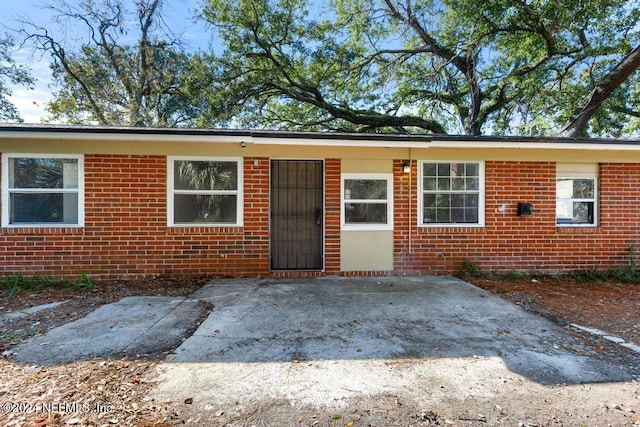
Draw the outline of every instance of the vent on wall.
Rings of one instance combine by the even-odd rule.
[[[532,215],[533,209],[533,208],[532,204],[528,203],[518,203],[517,210],[517,215],[520,216],[528,216]]]

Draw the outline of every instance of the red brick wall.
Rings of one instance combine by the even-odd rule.
[[[244,158],[244,227],[167,227],[166,157],[161,156],[88,155],[85,159],[85,226],[81,228],[6,228],[0,230],[0,273],[44,274],[75,277],[83,271],[98,279],[163,275],[199,275],[246,276],[269,275],[269,158]],[[475,262],[487,270],[538,270],[553,271],[583,268],[612,268],[627,262],[628,246],[640,244],[640,210],[636,207],[640,194],[640,164],[601,164],[599,196],[600,227],[590,228],[555,227],[555,162],[485,162],[486,214],[485,227],[417,227],[417,162],[413,161],[411,174],[401,173],[401,160],[394,160],[395,226],[394,262],[396,274],[449,273],[459,269],[464,259]],[[340,274],[340,159],[325,159],[325,273],[276,273],[281,276]],[[535,206],[531,217],[517,217],[517,202],[529,202]]]
[[[85,160],[85,226],[81,228],[5,228],[0,231],[0,264],[3,272],[12,272],[30,275],[35,273],[72,277],[83,271],[98,279],[135,277],[158,275],[199,275],[212,274],[228,276],[256,275],[268,273],[268,232],[269,158],[244,159],[245,204],[244,227],[167,227],[166,186],[167,163],[165,156],[138,156],[86,155]]]
[[[640,244],[640,212],[635,205],[640,199],[640,164],[602,164],[600,169],[599,192],[599,205],[600,219],[598,227],[556,227],[555,222],[555,191],[556,165],[552,162],[505,162],[487,161],[485,165],[485,226],[479,228],[457,227],[417,227],[417,163],[413,163],[411,187],[409,191],[409,175],[396,172],[395,183],[395,208],[396,212],[394,257],[396,273],[449,273],[459,269],[464,259],[477,263],[484,269],[504,271],[516,270],[523,271],[543,270],[549,272],[597,268],[614,268],[628,261],[629,246]],[[533,203],[533,216],[517,217],[517,202]],[[401,162],[395,161],[394,170],[399,171]]]

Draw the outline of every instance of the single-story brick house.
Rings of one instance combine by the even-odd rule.
[[[486,269],[559,271],[571,269],[612,268],[628,262],[629,248],[640,244],[640,142],[613,140],[307,133],[231,130],[207,130],[1,125],[0,130],[1,182],[0,273],[76,276],[82,271],[98,279],[166,275],[287,276],[452,273],[467,259]]]

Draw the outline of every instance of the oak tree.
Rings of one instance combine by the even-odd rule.
[[[628,119],[639,112],[637,80],[640,6],[633,0],[567,0],[562,2],[534,0],[320,0],[209,0],[203,13],[222,42],[224,48],[207,56],[196,56],[189,84],[192,93],[208,93],[208,109],[198,123],[309,130],[332,130],[366,132],[400,132],[539,135],[560,133],[565,136],[600,135],[620,135],[629,132]]]
[[[13,103],[9,99],[12,94],[11,85],[22,85],[28,87],[32,85],[34,80],[30,75],[28,68],[24,65],[18,64],[12,56],[12,50],[15,46],[13,38],[6,34],[4,37],[0,37],[0,121],[5,122],[18,122],[22,121],[18,111]]]
[[[198,114],[189,96],[182,89],[183,85],[181,80],[190,68],[191,57],[163,25],[161,10],[163,0],[137,0],[133,3],[134,9],[126,8],[127,2],[120,0],[109,0],[98,2],[87,0],[75,2],[64,0],[58,3],[49,5],[56,17],[53,27],[69,30],[86,31],[79,46],[73,44],[72,40],[52,31],[52,26],[27,22],[22,32],[37,48],[50,54],[53,61],[51,66],[57,89],[48,107],[52,120],[78,124],[88,124],[95,123],[103,125],[167,127],[189,126]]]

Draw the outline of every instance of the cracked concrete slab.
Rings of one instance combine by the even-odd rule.
[[[131,297],[101,307],[84,318],[52,330],[15,348],[15,360],[24,363],[47,365],[97,358],[146,355],[163,357],[166,351],[176,349],[166,359],[164,366],[192,366],[204,364],[218,370],[233,364],[259,364],[267,366],[281,363],[339,361],[424,360],[478,357],[501,360],[509,370],[542,384],[626,381],[634,378],[636,370],[599,357],[569,330],[460,280],[444,276],[414,276],[408,277],[288,279],[239,279],[217,280],[199,290],[188,299],[160,297]],[[166,379],[168,386],[175,385],[179,391],[188,374]],[[210,314],[203,301],[215,307]]]
[[[14,349],[14,359],[19,362],[41,365],[53,365],[88,359],[130,355],[135,356],[149,353],[156,354],[161,351],[174,349],[197,325],[202,316],[209,310],[196,299],[165,297],[127,297],[115,303],[104,305],[83,318],[56,328],[41,336],[35,337]]]
[[[640,354],[640,346],[636,345],[637,344],[627,342],[624,338],[609,334],[608,332],[603,331],[596,328],[592,328],[572,323],[570,326],[582,331],[586,332],[590,334],[599,336],[607,340],[620,345],[633,351]]]
[[[44,304],[31,307],[15,311],[11,311],[0,315],[0,319],[13,319],[27,316],[31,314],[37,313],[41,311],[48,310],[56,307],[67,302],[69,300],[64,300],[66,301],[61,301]]]
[[[570,334],[566,329],[478,288],[455,278],[442,276],[420,276],[414,277],[290,279],[225,280],[202,288],[193,296],[209,302],[216,307],[190,338],[166,358],[166,365],[188,363],[209,363],[213,366],[228,363],[277,363],[290,361],[359,360],[377,360],[480,357],[499,358],[514,372],[542,384],[622,381],[632,379],[632,371],[594,356],[580,339]]]

